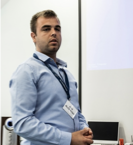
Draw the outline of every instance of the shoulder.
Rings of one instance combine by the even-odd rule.
[[[43,62],[40,61],[32,57],[28,59],[19,65],[15,71],[16,72],[17,72],[21,70],[22,72],[25,71],[30,72],[34,72],[35,73],[39,68],[44,66]]]
[[[31,79],[34,80],[35,83],[38,79],[39,75],[39,71],[40,67],[44,66],[43,65],[42,63],[32,57],[28,59],[24,62],[19,65],[16,69],[12,75],[11,79],[21,79],[21,80],[25,78]]]
[[[69,70],[68,68],[64,67],[63,68],[67,74],[69,78],[76,80],[75,79],[73,75]]]
[[[63,68],[66,72],[70,83],[74,83],[77,89],[77,86],[78,88],[77,82],[75,78],[71,72],[65,67]]]
[[[22,63],[18,65],[16,69],[13,74],[15,75],[16,74],[22,72],[29,72],[29,73],[32,71],[34,64],[33,60],[31,59],[33,58],[29,58],[29,59]]]

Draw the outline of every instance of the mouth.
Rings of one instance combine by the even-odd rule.
[[[55,43],[57,43],[57,40],[56,39],[52,39],[51,41],[50,39],[50,42]]]

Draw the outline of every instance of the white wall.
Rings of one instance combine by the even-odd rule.
[[[1,69],[1,92],[1,109],[2,107],[1,115],[4,116],[10,116],[11,114],[10,110],[11,106],[10,102],[9,85],[9,81],[12,74],[18,65],[30,57],[31,57],[35,49],[35,47],[30,36],[30,20],[32,16],[33,15],[37,12],[47,9],[51,9],[55,11],[60,19],[62,28],[62,44],[57,56],[67,62],[68,66],[68,70],[69,69],[76,79],[78,82],[78,0],[38,0],[10,0],[2,9],[1,24],[2,28],[1,33],[1,38],[2,43],[1,48],[1,56],[2,54],[1,62],[2,60]]]
[[[82,50],[82,96],[82,111],[85,116],[87,120],[119,121],[120,125],[120,138],[124,138],[124,142],[131,142],[131,135],[133,135],[133,61],[131,55],[133,55],[133,16],[133,1],[131,0],[97,0],[84,0],[82,4],[83,15],[82,16],[82,29],[82,45],[83,43]],[[93,67],[87,68],[89,62]],[[104,62],[104,60],[109,60],[111,61]],[[91,63],[91,58],[93,63]]]

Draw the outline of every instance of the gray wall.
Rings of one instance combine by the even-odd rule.
[[[2,43],[1,48],[1,57],[2,55],[1,62],[2,60],[1,67],[1,116],[11,116],[11,112],[10,110],[11,106],[10,102],[9,85],[9,81],[12,74],[15,70],[18,65],[30,57],[31,57],[35,49],[35,47],[30,36],[30,25],[29,25],[32,15],[39,11],[47,9],[51,9],[55,11],[60,19],[62,28],[62,44],[57,56],[67,62],[68,66],[68,68],[74,76],[77,81],[78,81],[78,0],[70,1],[72,0],[18,0],[10,0],[2,7],[1,24],[1,38]]]
[[[120,123],[120,138],[124,138],[124,142],[131,142],[131,135],[133,135],[133,66],[133,61],[131,55],[133,55],[133,16],[132,18],[133,12],[133,1],[131,0],[84,0],[82,6],[83,13],[82,18],[82,39],[82,45],[82,82],[82,111],[85,116],[87,120],[117,121]],[[92,66],[95,66],[89,70],[87,67],[90,62],[90,56],[93,61]],[[101,67],[96,67],[101,63]],[[111,62],[105,61],[109,59]],[[128,67],[130,63],[132,67]],[[121,67],[122,66],[120,70],[119,63]],[[113,67],[107,67],[111,65]],[[87,4],[84,2],[88,2]]]

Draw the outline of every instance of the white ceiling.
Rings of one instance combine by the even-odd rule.
[[[10,1],[8,0],[1,0],[1,8],[8,2]]]

